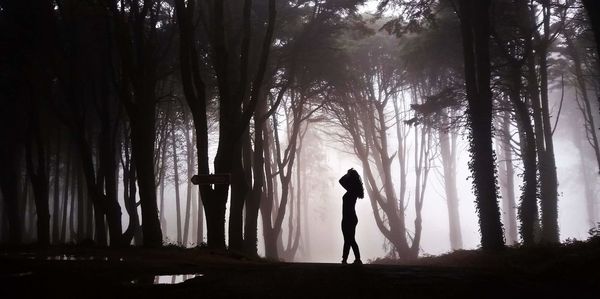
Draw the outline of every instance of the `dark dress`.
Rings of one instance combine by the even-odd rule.
[[[355,231],[358,221],[355,210],[355,204],[358,197],[350,192],[346,192],[343,196],[343,216],[341,225],[344,238],[343,255],[343,260],[346,261],[349,253],[350,247],[352,247],[354,253],[355,259],[360,260],[360,255],[359,248],[355,240]]]

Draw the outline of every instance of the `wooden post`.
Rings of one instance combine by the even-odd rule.
[[[191,182],[196,185],[203,185],[230,184],[231,179],[230,178],[230,174],[228,173],[226,174],[219,174],[199,175],[195,175],[191,178]]]

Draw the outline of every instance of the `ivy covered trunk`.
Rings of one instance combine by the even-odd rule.
[[[476,199],[476,208],[478,212],[481,237],[481,245],[483,249],[489,250],[500,249],[504,247],[503,229],[500,218],[495,162],[495,156],[492,145],[492,92],[490,86],[490,78],[491,74],[489,46],[490,40],[490,28],[489,19],[491,0],[460,0],[458,7],[458,13],[460,17],[465,66],[465,76],[468,106],[467,114],[471,131],[469,137],[471,157],[470,166],[473,176],[473,186]]]

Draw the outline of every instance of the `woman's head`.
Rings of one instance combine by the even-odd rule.
[[[357,171],[352,168],[347,171],[347,173],[338,181],[347,191],[352,193],[359,198],[364,198],[364,190],[361,178]]]

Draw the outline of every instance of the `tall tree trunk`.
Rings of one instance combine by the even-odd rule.
[[[122,245],[123,241],[121,216],[122,217],[121,207],[118,201],[118,170],[116,158],[117,157],[116,134],[116,125],[115,112],[110,109],[109,97],[106,88],[102,88],[102,96],[101,113],[100,118],[102,123],[99,139],[99,152],[101,176],[103,177],[105,193],[105,207],[106,219],[108,226],[111,247],[118,247]]]
[[[209,175],[208,134],[206,87],[200,72],[199,59],[195,44],[194,21],[195,1],[188,1],[187,6],[184,0],[176,0],[175,5],[180,34],[179,55],[181,62],[181,69],[182,83],[186,101],[191,111],[194,122],[194,128],[197,137],[196,144],[198,159],[198,175]],[[217,198],[214,189],[208,185],[199,185],[201,204],[206,212],[207,234],[208,247],[225,249],[224,221],[225,213],[225,203],[221,198]],[[200,208],[198,224],[200,226],[202,222]],[[201,240],[201,231],[199,227],[198,235],[199,240]]]
[[[548,190],[549,178],[547,162],[545,151],[545,137],[543,127],[543,121],[542,110],[540,102],[540,90],[537,78],[535,59],[535,53],[530,49],[527,59],[527,78],[529,98],[532,104],[535,137],[537,157],[538,157],[538,165],[540,188],[540,197],[545,196],[547,192],[543,190]],[[533,233],[535,241],[538,241],[541,237],[540,228],[536,226]]]
[[[301,175],[302,167],[302,151],[303,137],[298,147],[296,170],[296,182],[294,187],[295,191],[294,201],[290,203],[290,210],[288,236],[288,243],[285,250],[287,259],[289,261],[293,261],[298,251],[302,234],[301,220],[303,215],[301,210],[302,196],[302,179]],[[293,215],[295,210],[295,216]],[[292,221],[295,220],[295,223]]]
[[[461,25],[465,66],[465,74],[468,108],[467,113],[471,130],[470,135],[470,150],[473,158],[469,164],[472,172],[474,189],[476,198],[476,207],[479,214],[479,221],[481,236],[481,245],[483,249],[488,250],[500,249],[504,247],[504,242],[497,196],[497,186],[495,174],[494,152],[492,146],[492,92],[490,86],[490,78],[491,74],[489,46],[490,36],[490,23],[489,25],[491,0],[460,0],[458,9]]]
[[[29,187],[27,188],[28,190],[27,194],[28,208],[28,239],[31,240],[35,240],[37,235],[36,224],[35,200],[32,196],[33,191],[31,186],[28,182]]]
[[[143,241],[144,247],[160,247],[162,244],[162,233],[160,227],[157,202],[156,198],[153,149],[154,149],[154,139],[155,121],[154,117],[155,103],[149,103],[146,105],[140,105],[136,110],[135,117],[130,117],[131,125],[132,147],[133,160],[136,165],[137,180],[142,210],[142,221]]]
[[[77,190],[78,186],[81,182],[79,179],[78,173],[76,172],[77,166],[74,162],[71,168],[71,187],[70,196],[69,217],[68,215],[69,221],[69,230],[68,239],[66,236],[65,239],[66,241],[72,243],[74,242],[74,236],[76,231],[75,226],[75,200],[77,197]]]
[[[258,236],[257,232],[258,214],[264,193],[265,160],[263,156],[265,152],[264,147],[264,129],[265,123],[262,119],[266,113],[266,98],[264,96],[258,104],[255,114],[254,129],[254,146],[252,167],[253,175],[253,186],[246,204],[246,211],[244,235],[244,249],[247,254],[253,255],[257,255],[258,245]]]
[[[0,114],[0,140],[2,140],[2,146],[0,146],[0,186],[0,190],[2,194],[3,205],[2,209],[6,215],[6,219],[8,223],[8,241],[13,244],[17,244],[21,242],[22,238],[22,231],[23,227],[18,212],[19,201],[18,186],[19,153],[17,139],[20,130],[15,128],[19,126],[17,110],[18,104],[17,98],[8,91],[9,95],[5,98],[2,94],[3,102]],[[27,185],[27,176],[26,175],[22,181],[26,191]]]
[[[414,235],[412,238],[412,243],[410,248],[411,254],[408,258],[417,259],[420,248],[420,243],[422,231],[422,210],[430,167],[430,162],[431,136],[431,128],[424,126],[420,130],[421,130],[420,134],[417,134],[418,130],[415,128],[415,171],[416,175],[415,184],[415,197],[414,201],[415,213],[414,227],[415,225]]]
[[[240,251],[243,249],[243,234],[242,230],[243,224],[243,210],[247,195],[249,190],[248,183],[246,179],[242,154],[243,141],[244,137],[238,141],[236,141],[231,159],[233,164],[231,171],[231,199],[229,221],[229,249]],[[247,139],[248,133],[244,133]]]
[[[60,237],[59,236],[60,243],[65,243],[66,239],[66,229],[68,225],[67,220],[68,203],[69,197],[70,184],[73,184],[70,182],[71,174],[72,163],[71,154],[71,146],[67,145],[68,149],[67,151],[68,155],[66,156],[67,161],[65,165],[65,172],[66,170],[63,191],[63,202],[61,226]]]
[[[309,198],[308,192],[306,192],[303,199],[303,210],[304,210],[302,222],[303,228],[303,237],[302,241],[303,251],[305,259],[310,259],[311,255],[311,247],[310,228],[308,214],[309,216],[309,202],[310,196]],[[302,183],[300,187],[302,191],[307,191],[307,183],[308,179],[306,175],[306,168],[301,168]]]
[[[303,111],[304,109],[303,105],[305,100],[304,95],[300,95],[300,100],[296,103],[294,103],[292,109],[293,119],[287,119],[286,122],[288,125],[291,121],[291,133],[289,127],[287,136],[288,140],[286,150],[282,150],[277,123],[276,113],[272,115],[274,149],[276,158],[277,172],[281,186],[281,192],[279,204],[274,209],[275,218],[273,222],[271,237],[275,238],[275,249],[282,248],[281,239],[282,228],[290,196],[294,191],[289,189],[292,178],[292,172],[299,147],[304,134],[301,133],[304,118],[305,118]],[[293,97],[290,101],[294,102]],[[288,216],[293,218],[293,215]]]
[[[278,260],[277,243],[277,236],[273,229],[273,219],[272,221],[273,204],[276,199],[274,194],[276,186],[274,185],[272,166],[273,165],[271,152],[272,148],[270,145],[272,144],[272,135],[270,126],[266,126],[264,133],[264,166],[266,182],[265,185],[266,192],[265,193],[265,198],[259,202],[263,228],[263,235],[265,247],[265,256],[267,259]]]
[[[96,173],[93,165],[99,165],[99,163],[94,163],[91,146],[85,138],[85,134],[82,127],[74,128],[73,134],[78,150],[84,177],[86,182],[88,203],[93,205],[94,212],[93,216],[95,233],[94,235],[96,244],[100,246],[107,246],[105,220],[105,198],[102,192],[102,180]],[[90,221],[92,214],[88,210],[87,220]],[[91,236],[91,228],[88,231],[89,236]]]
[[[165,187],[166,165],[166,142],[163,142],[160,152],[160,167],[158,176],[159,176],[158,180],[159,188],[160,206],[159,211],[159,221],[161,225],[161,230],[167,233],[167,224],[165,214],[165,193],[164,195]]]
[[[202,201],[200,189],[199,188],[197,193],[195,192],[197,199],[197,223],[196,238],[196,242],[198,246],[204,243],[204,224],[205,218],[204,220],[205,215],[204,212],[205,210],[203,205],[203,201]]]
[[[199,245],[200,244],[197,238],[198,232],[197,234],[198,224],[198,211],[196,191],[194,186],[191,186],[190,189],[191,196],[190,194],[191,200],[190,214],[191,219],[190,223],[189,242],[193,244]]]
[[[6,214],[6,218],[2,217],[2,219],[7,219],[9,235],[8,239],[10,243],[17,244],[21,242],[22,234],[22,226],[20,222],[18,210],[18,160],[16,138],[13,127],[16,123],[10,121],[16,121],[16,115],[11,115],[15,111],[10,107],[3,107],[2,115],[0,117],[0,139],[4,143],[0,147],[0,182],[0,190],[2,194],[3,205],[2,209]],[[22,180],[26,191],[27,185],[27,176]],[[12,100],[8,103],[14,105]]]
[[[405,240],[404,221],[405,200],[406,196],[407,184],[408,153],[407,140],[408,133],[406,127],[402,125],[402,121],[400,115],[400,108],[396,99],[393,100],[394,110],[394,116],[396,124],[396,136],[398,144],[398,148],[397,152],[399,168],[399,181],[400,185],[399,187],[398,204],[394,207],[396,211],[403,211],[399,213],[398,222],[403,224],[399,228],[399,230],[403,237],[402,238],[399,234],[394,244],[399,244],[400,247],[408,246]],[[416,100],[416,92],[412,95]],[[402,102],[404,102],[404,96],[402,93]],[[400,249],[396,251],[400,254]],[[399,256],[400,258],[404,258],[404,256]]]
[[[536,53],[539,57],[540,94],[542,113],[544,139],[545,143],[545,150],[542,154],[542,158],[546,161],[544,171],[547,174],[546,181],[542,183],[540,191],[541,197],[542,233],[542,241],[546,242],[555,243],[559,243],[558,210],[558,182],[553,141],[553,132],[550,120],[548,89],[548,74],[547,55],[550,44],[550,5],[549,0],[542,1],[543,6],[544,26],[544,43],[543,48]]]
[[[130,151],[130,142],[128,142],[129,139],[124,130],[124,137],[125,143],[123,147],[124,159],[122,167],[123,167],[123,191],[124,205],[129,218],[128,226],[123,235],[123,245],[130,245],[133,238],[136,245],[141,245],[140,234],[140,229],[139,216],[137,211],[136,196],[136,176],[135,165],[132,161]]]
[[[229,248],[235,250],[243,250],[243,235],[242,231],[243,223],[243,208],[249,189],[248,183],[244,174],[244,167],[242,154],[241,150],[242,140],[238,139],[235,143],[231,158],[233,161],[232,165],[231,200],[229,222]],[[251,17],[252,9],[252,0],[244,0],[242,16],[241,45],[239,67],[239,82],[235,93],[220,91],[221,96],[232,96],[232,99],[225,99],[231,102],[232,110],[228,113],[232,120],[241,117],[240,103],[247,106],[248,68],[252,27]],[[222,83],[226,82],[225,80],[230,79],[227,71],[219,73],[223,79],[219,81],[221,89],[223,87]],[[215,44],[222,44],[224,49],[224,33],[215,40]],[[223,56],[221,60],[225,65],[232,60],[230,56]],[[249,134],[245,129],[243,135]],[[219,25],[223,25],[221,21]]]
[[[516,207],[514,189],[514,172],[513,159],[510,141],[511,132],[510,131],[510,111],[504,111],[501,124],[502,136],[501,140],[504,144],[500,148],[503,154],[502,159],[504,160],[503,167],[498,167],[503,171],[501,181],[503,181],[502,188],[501,187],[502,197],[503,223],[506,229],[505,234],[507,245],[515,245],[518,241],[516,219],[516,215],[515,211]]]
[[[61,151],[61,147],[62,139],[60,125],[56,133],[56,153],[54,167],[54,177],[53,175],[54,183],[53,190],[54,194],[53,199],[52,222],[52,243],[56,245],[59,241],[59,235],[60,231],[59,227],[60,211],[60,197],[59,199],[60,191],[59,193],[60,185],[60,175]]]
[[[119,90],[119,96],[121,103],[125,106],[130,123],[131,131],[131,141],[133,161],[136,165],[137,179],[142,215],[143,246],[148,247],[162,247],[162,233],[160,225],[157,202],[154,162],[156,111],[156,93],[158,64],[155,45],[155,33],[157,18],[148,15],[154,9],[146,9],[154,5],[148,1],[144,1],[144,5],[142,9],[134,5],[127,11],[119,9],[116,2],[108,2],[108,16],[112,18],[117,44],[117,48],[120,58],[121,74]],[[136,54],[147,53],[141,56]]]
[[[45,246],[49,245],[50,241],[50,222],[48,198],[48,184],[47,175],[44,175],[40,172],[35,174],[35,176],[32,175],[31,178],[33,188],[34,196],[34,200],[36,205],[37,223],[37,241],[40,246]]]
[[[198,190],[193,185],[190,191],[192,194],[192,219],[193,217],[192,224],[193,222],[192,235],[196,238],[195,242],[196,246],[200,246],[203,241],[203,230],[204,212],[201,201],[199,197],[199,188]],[[191,158],[191,165],[190,174],[194,175],[194,168],[197,164],[197,152],[194,153]],[[195,131],[196,130],[192,130],[192,147],[197,144],[197,139]],[[193,148],[192,151],[196,151]]]
[[[171,135],[171,142],[173,159],[174,175],[174,183],[176,206],[176,218],[177,224],[176,222],[177,232],[177,241],[180,246],[182,243],[182,238],[181,215],[181,211],[179,183],[178,159],[177,154],[176,136],[175,119],[173,119]]]
[[[230,241],[234,241],[230,246],[235,249],[241,249],[242,212],[239,207],[243,207],[248,187],[243,176],[243,165],[240,149],[242,137],[247,130],[249,122],[255,110],[256,100],[250,100],[241,112],[241,105],[245,104],[246,95],[245,88],[247,83],[241,80],[237,93],[231,91],[231,84],[234,79],[230,67],[234,63],[232,52],[227,46],[225,25],[224,6],[220,0],[214,4],[214,12],[212,26],[213,32],[212,45],[215,53],[214,58],[215,69],[217,76],[219,95],[219,143],[215,159],[215,173],[232,173],[232,215],[233,228],[230,232],[231,237]],[[276,0],[269,0],[265,35],[262,42],[258,65],[252,85],[254,90],[260,90],[265,76],[274,31],[276,15]],[[216,201],[223,205],[227,202],[228,190],[228,185],[216,185],[214,197]],[[240,64],[241,78],[245,79],[245,66],[244,60],[247,54],[243,50]],[[224,206],[221,210],[224,216]]]
[[[96,225],[95,227],[96,219],[96,213],[94,210],[94,206],[89,194],[89,192],[84,192],[85,211],[85,215],[84,219],[86,228],[85,241],[93,241],[96,233]]]
[[[76,241],[81,242],[86,234],[85,217],[85,205],[84,201],[85,201],[83,189],[86,181],[81,178],[81,166],[76,171],[78,179],[77,192],[77,220]]]
[[[183,242],[184,246],[187,246],[188,242],[189,229],[190,225],[190,219],[192,196],[192,184],[190,178],[194,175],[192,170],[193,166],[193,160],[194,152],[192,144],[190,140],[190,129],[187,117],[184,117],[184,130],[186,145],[187,178],[186,201],[185,215],[184,219],[183,238]]]
[[[34,224],[32,219],[34,214],[32,207],[32,204],[30,198],[30,191],[28,179],[28,175],[23,177],[23,190],[22,195],[24,207],[23,221],[22,232],[22,236],[21,241],[30,243],[34,238],[34,234],[33,230]]]
[[[583,134],[579,133],[579,130],[574,130],[578,133],[573,134],[573,141],[579,152],[580,162],[580,172],[583,177],[583,185],[584,190],[583,195],[585,198],[586,209],[587,215],[587,225],[590,227],[596,227],[597,215],[597,204],[598,194],[595,193],[594,190],[598,185],[598,176],[590,174],[589,166],[586,159],[587,155],[582,139],[584,138]]]
[[[443,175],[446,200],[448,209],[449,231],[450,242],[452,250],[462,249],[463,245],[460,220],[459,211],[459,201],[457,189],[456,175],[456,133],[443,129],[439,131],[439,141],[444,177]],[[448,126],[449,124],[446,118],[443,123]]]
[[[32,214],[30,213],[29,190],[29,186],[27,169],[24,163],[24,155],[18,159],[19,165],[24,167],[20,167],[24,174],[17,176],[21,189],[18,195],[18,199],[20,204],[18,205],[20,221],[19,223],[21,232],[19,242],[25,242],[30,243],[31,237],[31,230],[30,219]],[[10,238],[10,232],[9,234],[9,240]]]
[[[537,174],[536,151],[536,137],[528,108],[526,102],[521,100],[522,81],[521,80],[521,66],[512,64],[510,74],[510,87],[509,98],[511,103],[514,108],[517,125],[519,132],[520,146],[524,169],[523,174],[523,184],[521,188],[520,204],[518,210],[518,215],[520,222],[520,234],[524,245],[531,245],[535,242],[534,233],[538,221],[537,194],[538,183]],[[534,97],[529,97],[532,102]]]
[[[49,184],[45,148],[42,141],[39,123],[39,115],[37,108],[33,107],[30,120],[26,148],[26,160],[28,171],[33,189],[35,203],[37,216],[37,241],[40,246],[48,246],[50,242],[50,227],[49,202]],[[36,158],[37,165],[34,165],[34,149]]]

